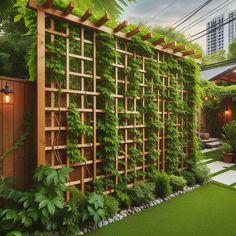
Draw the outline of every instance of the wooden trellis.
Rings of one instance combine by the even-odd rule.
[[[29,1],[28,7],[37,11],[37,58],[38,74],[37,85],[38,103],[38,165],[47,163],[55,168],[60,168],[62,163],[74,169],[69,178],[68,185],[76,185],[83,191],[90,188],[93,181],[97,178],[107,178],[106,173],[101,172],[104,159],[97,155],[102,146],[99,137],[99,131],[97,127],[97,120],[104,111],[98,102],[100,94],[97,89],[102,78],[97,75],[96,48],[96,33],[101,31],[116,35],[116,51],[120,56],[114,63],[114,79],[116,87],[114,96],[115,104],[115,114],[119,121],[117,132],[122,138],[120,145],[120,152],[115,161],[115,165],[120,175],[127,175],[131,173],[136,173],[135,178],[127,184],[131,185],[138,180],[147,178],[141,174],[147,171],[150,165],[147,146],[148,130],[145,124],[145,114],[141,113],[141,118],[133,117],[120,122],[124,114],[137,114],[139,105],[143,106],[145,102],[145,90],[150,86],[145,83],[145,61],[150,59],[129,49],[129,40],[140,31],[138,27],[126,34],[119,31],[127,26],[126,20],[113,30],[103,25],[109,18],[106,14],[96,25],[88,20],[92,13],[88,9],[82,18],[70,14],[74,4],[70,4],[64,13],[51,7],[51,0],[44,6]],[[72,98],[76,98],[78,109],[81,114],[81,121],[85,124],[93,126],[93,138],[88,138],[82,135],[78,145],[81,155],[86,157],[86,162],[72,164],[66,154],[66,146],[68,142],[66,119],[69,105]],[[181,100],[188,100],[188,91],[185,90],[183,82],[177,77],[162,76],[163,91],[151,88],[157,95],[156,103],[163,127],[158,133],[157,149],[162,153],[156,164],[157,170],[166,170],[166,139],[165,120],[172,115],[167,108],[168,100],[161,98],[160,93],[168,95],[171,91],[168,87],[172,78],[178,81],[180,88]],[[47,51],[46,44],[54,44],[56,38],[60,38],[64,41],[65,51],[65,73],[63,85],[60,91],[60,104],[57,104],[58,88],[54,79],[48,82],[47,78],[51,76],[45,67],[45,60],[49,57],[54,57]],[[142,63],[141,69],[142,79],[140,86],[141,96],[136,98],[125,97],[129,84],[128,78],[123,71],[129,66],[130,58],[139,58]],[[194,54],[192,50],[186,52],[184,46],[173,49],[176,43],[167,43],[161,46],[165,39],[161,38],[152,43],[157,47],[154,59],[159,64],[169,56],[181,57]],[[137,163],[136,168],[129,168],[129,146],[134,146],[142,151],[143,161]],[[70,32],[72,27],[76,27],[78,34],[73,40],[77,42],[78,48],[72,50],[70,43]],[[138,145],[131,135],[134,130],[142,131],[142,143]],[[185,129],[185,119],[177,119],[176,125],[181,132]],[[77,71],[72,71],[70,65],[74,59],[79,65]],[[185,146],[184,150],[187,159],[190,146]],[[141,39],[145,41],[150,39],[152,35],[148,34]],[[66,23],[62,29],[57,25],[58,21]],[[183,157],[180,161],[182,168],[184,164]],[[123,107],[121,112],[119,108],[121,103]],[[118,183],[117,176],[114,181]],[[200,54],[194,57],[199,58]],[[185,51],[182,55],[181,51]]]

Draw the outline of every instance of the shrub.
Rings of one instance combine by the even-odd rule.
[[[196,182],[199,184],[203,184],[203,183],[208,181],[210,177],[209,176],[209,167],[208,169],[206,165],[200,165],[202,166],[197,166],[199,167],[195,168],[194,173],[195,171]]]
[[[137,206],[148,203],[153,200],[155,199],[154,191],[155,187],[156,186],[152,183],[148,183],[140,182],[136,184],[133,187],[128,190],[128,193],[130,197],[132,204]]]
[[[94,193],[93,193],[89,195],[88,200],[88,206],[87,210],[84,214],[83,217],[83,221],[91,220],[92,221],[96,224],[99,224],[97,223],[105,218],[104,197],[104,196],[100,194]]]
[[[221,147],[222,152],[228,153],[232,153],[233,151],[233,149],[231,145],[226,143],[224,143]]]
[[[119,204],[120,208],[124,209],[125,208],[129,208],[131,205],[131,201],[130,197],[127,193],[120,191],[116,191],[116,196],[119,202]]]
[[[115,197],[111,196],[105,196],[104,201],[106,214],[109,216],[113,216],[113,215],[117,214],[117,213],[119,209],[119,203],[116,199]]]
[[[184,190],[182,189],[186,186],[187,182],[182,176],[178,176],[172,175],[170,177],[170,184],[172,188],[173,192],[174,191]]]
[[[156,194],[158,197],[162,197],[162,198],[167,196],[172,193],[170,182],[170,177],[164,172],[160,173],[157,173],[156,177],[155,178],[155,190]]]
[[[181,173],[181,174],[187,182],[187,185],[190,186],[194,185],[196,183],[196,179],[195,174],[191,171],[186,170]]]

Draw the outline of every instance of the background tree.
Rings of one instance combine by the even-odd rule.
[[[207,65],[216,63],[221,62],[227,60],[227,56],[224,50],[221,50],[217,52],[216,53],[204,55],[202,62],[203,65]]]
[[[228,57],[229,59],[233,59],[236,58],[236,39],[232,40],[234,41],[229,45],[229,50]]]

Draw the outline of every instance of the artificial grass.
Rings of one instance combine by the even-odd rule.
[[[222,151],[219,149],[215,150],[210,152],[208,152],[204,154],[206,160],[207,159],[212,159],[211,162],[216,161],[222,160]]]
[[[213,184],[209,184],[191,192],[187,193],[183,195],[157,206],[147,209],[140,213],[126,218],[121,221],[112,224],[88,234],[88,236],[157,236],[219,236],[232,236],[236,235],[236,225],[235,221],[236,205],[236,192],[218,185]]]

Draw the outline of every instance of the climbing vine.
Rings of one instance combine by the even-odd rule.
[[[113,64],[117,55],[115,49],[115,41],[112,35],[104,33],[98,33],[97,36],[97,52],[98,74],[101,75],[101,82],[99,87],[98,85],[98,90],[101,94],[100,99],[102,100],[100,101],[104,106],[104,116],[97,121],[98,127],[102,132],[101,139],[104,146],[101,154],[105,160],[105,164],[104,169],[106,173],[110,173],[117,176],[118,172],[115,165],[115,161],[119,150],[119,144],[120,140],[117,134],[117,130],[118,120],[114,112],[114,99],[115,85],[114,80],[112,76]],[[112,185],[112,183],[109,184]]]
[[[89,136],[92,135],[92,127],[84,125],[81,121],[80,114],[76,106],[76,104],[72,103],[71,103],[68,110],[67,123],[67,129],[69,134],[69,138],[70,142],[67,145],[67,154],[69,157],[71,162],[74,163],[78,162],[82,162],[86,160],[86,158],[82,156],[78,148],[78,141],[81,136],[81,135],[85,135]]]

